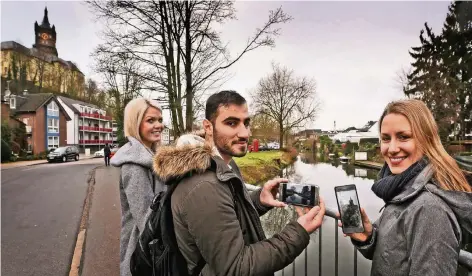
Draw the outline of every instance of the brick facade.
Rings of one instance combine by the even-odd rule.
[[[66,146],[67,144],[67,121],[65,116],[63,112],[60,112],[59,121],[59,146]]]

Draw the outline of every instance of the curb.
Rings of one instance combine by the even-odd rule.
[[[30,164],[17,166],[13,166],[8,168],[3,168],[2,166],[1,170],[4,171],[2,170],[7,170],[17,168],[26,167],[40,165],[49,163],[46,160],[45,162],[37,163]]]
[[[88,183],[88,187],[86,197],[84,203],[78,234],[70,269],[69,276],[79,276],[81,272],[84,248],[86,236],[86,232],[88,224],[88,220],[92,199],[95,183],[95,170],[103,166],[98,166],[91,170],[89,174]]]
[[[1,169],[2,170],[7,170],[17,168],[33,166],[47,164],[49,164],[50,163],[46,160],[43,161],[45,162],[29,164],[25,165],[14,166],[7,168],[3,168],[3,165]],[[80,158],[80,160],[84,160],[95,159],[94,157],[83,157],[85,158]],[[8,164],[10,163],[6,163],[4,164]]]

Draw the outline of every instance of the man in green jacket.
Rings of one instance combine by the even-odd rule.
[[[193,275],[198,268],[197,264],[206,263],[201,275],[271,275],[293,262],[298,255],[307,247],[310,239],[309,235],[321,226],[325,211],[322,198],[320,205],[310,209],[297,209],[300,218],[287,224],[281,232],[267,239],[263,231],[259,217],[264,214],[273,207],[284,207],[285,204],[276,200],[275,195],[281,182],[288,181],[280,178],[269,181],[260,189],[249,194],[245,186],[238,167],[231,157],[241,157],[246,154],[250,132],[250,119],[245,98],[233,91],[222,91],[211,96],[206,103],[206,118],[203,124],[205,132],[205,142],[200,142],[200,147],[191,142],[184,146],[161,148],[156,155],[154,162],[154,169],[162,180],[181,179],[171,198],[174,227],[178,246],[187,263],[189,274]]]

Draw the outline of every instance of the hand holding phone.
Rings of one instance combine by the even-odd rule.
[[[319,187],[315,185],[306,184],[288,183],[281,183],[279,193],[279,201],[283,202],[290,205],[303,206],[310,207],[319,206]]]
[[[364,228],[364,232],[358,233],[343,234],[345,235],[343,236],[348,236],[353,239],[357,241],[364,242],[369,239],[369,238],[372,234],[373,230],[373,228],[372,224],[367,215],[364,209],[365,208],[361,208],[361,214],[363,222]],[[342,227],[342,223],[340,221],[337,226]],[[340,218],[340,214],[338,212],[337,217]]]
[[[356,186],[353,184],[349,185],[341,186],[336,186],[335,189],[336,198],[342,224],[343,233],[347,234],[358,233],[362,233],[365,231],[359,202],[357,194]]]

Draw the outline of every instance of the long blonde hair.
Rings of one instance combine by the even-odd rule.
[[[406,117],[411,125],[413,138],[415,139],[418,148],[428,159],[431,164],[434,171],[434,178],[444,190],[450,190],[471,192],[472,190],[465,177],[464,174],[455,161],[445,150],[440,140],[438,133],[438,127],[431,112],[425,104],[419,100],[410,99],[408,100],[402,100],[389,103],[385,109],[379,121],[379,129],[381,129],[382,122],[385,116],[392,113],[402,115]]]
[[[157,101],[153,100],[150,100],[142,98],[138,98],[130,101],[126,106],[124,112],[124,133],[126,137],[132,137],[143,143],[142,138],[139,131],[141,123],[145,113],[149,107],[157,108],[162,114],[162,110]],[[155,150],[157,142],[156,144],[153,144],[152,150]]]

